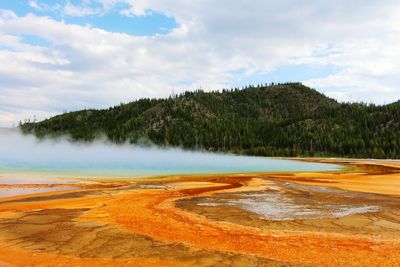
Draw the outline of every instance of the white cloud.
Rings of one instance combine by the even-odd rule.
[[[29,6],[33,8],[38,10],[42,10],[43,9],[42,6],[41,6],[37,3],[38,2],[34,0],[30,0],[28,3]]]
[[[77,6],[72,4],[68,2],[64,7],[63,12],[66,15],[76,17],[81,17],[93,15],[97,15],[101,13],[102,11],[102,9],[98,8],[94,8],[82,6]]]
[[[110,10],[118,3],[124,2],[130,5],[123,13],[130,16],[142,16],[153,10],[174,18],[180,26],[168,34],[146,37],[108,32],[87,26],[71,25],[50,18],[30,14],[20,17],[9,11],[0,11],[0,104],[3,108],[0,112],[0,123],[7,124],[10,114],[18,120],[28,115],[27,110],[41,118],[61,111],[89,107],[105,107],[141,97],[167,96],[173,90],[192,89],[201,86],[206,89],[214,89],[236,84],[238,70],[249,76],[255,73],[271,71],[292,64],[306,64],[318,67],[333,65],[339,72],[305,82],[322,90],[329,95],[341,100],[361,100],[382,103],[400,99],[400,47],[400,4],[396,1],[350,1],[341,0],[329,2],[293,0],[245,1],[230,1],[136,0],[99,0],[102,8],[95,8],[88,2],[80,6],[69,4],[63,8],[67,14],[75,16],[102,14]],[[50,45],[42,47],[25,43],[19,36],[27,34],[46,39]]]

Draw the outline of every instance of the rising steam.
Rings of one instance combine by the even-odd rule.
[[[33,136],[21,134],[18,129],[0,129],[0,173],[9,172],[48,173],[77,177],[131,177],[168,174],[221,173],[255,172],[270,171],[304,171],[328,169],[333,169],[337,167],[331,165],[296,162],[262,158],[211,153],[186,151],[175,148],[142,147],[128,144],[124,145],[110,144],[103,140],[98,140],[89,144],[73,143],[65,139],[46,139],[40,141]]]

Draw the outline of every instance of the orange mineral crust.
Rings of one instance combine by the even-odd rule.
[[[314,173],[260,173],[254,174],[177,176],[132,180],[105,181],[72,187],[65,190],[0,198],[0,266],[396,266],[400,265],[400,187],[394,187],[400,178],[400,169],[397,162],[328,160],[320,159],[318,161],[338,163],[349,166],[341,171]],[[2,189],[8,185],[0,185]]]

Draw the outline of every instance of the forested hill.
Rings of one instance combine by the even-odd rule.
[[[69,135],[75,140],[89,141],[104,133],[111,141],[118,143],[127,142],[135,143],[148,141],[163,146],[179,146],[190,149],[201,149],[213,151],[225,151],[255,155],[274,156],[328,156],[374,158],[400,158],[400,102],[382,106],[359,104],[343,104],[327,97],[322,94],[299,83],[288,83],[265,86],[248,87],[244,89],[224,90],[220,92],[189,92],[166,99],[144,99],[102,110],[85,110],[67,113],[36,123],[27,122],[20,126],[25,133],[34,133],[39,137]]]

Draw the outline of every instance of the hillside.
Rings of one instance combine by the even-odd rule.
[[[104,133],[112,142],[121,143],[127,141],[133,143],[150,141],[158,145],[173,146],[181,146],[188,149],[203,149],[213,151],[225,151],[255,155],[274,156],[331,156],[387,158],[400,158],[400,102],[382,106],[359,104],[343,104],[327,97],[322,94],[299,83],[287,83],[274,85],[249,87],[242,90],[224,90],[220,92],[187,92],[176,97],[165,99],[144,99],[102,110],[85,110],[67,113],[36,123],[25,123],[20,126],[25,133],[34,133],[39,137],[69,135],[75,140],[90,141]]]

